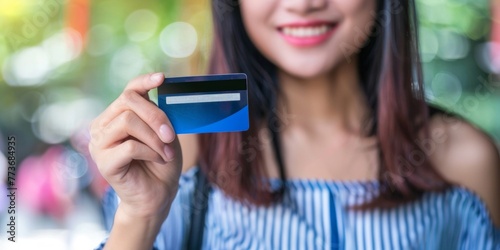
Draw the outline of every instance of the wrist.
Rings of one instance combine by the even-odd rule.
[[[145,227],[153,229],[154,228],[159,228],[168,215],[168,208],[166,212],[152,213],[147,213],[137,212],[129,213],[130,209],[127,209],[125,205],[120,204],[117,209],[114,220],[114,224],[121,226],[131,226],[135,225],[141,227]]]
[[[125,212],[122,206],[120,204],[115,215],[113,226],[110,235],[106,244],[106,249],[151,249],[161,227],[161,226],[166,218],[168,213],[148,216],[143,215],[139,216],[135,214],[131,215]]]

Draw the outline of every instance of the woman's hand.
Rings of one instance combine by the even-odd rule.
[[[131,81],[120,96],[98,117],[93,122],[91,128],[90,152],[101,173],[113,188],[121,200],[115,219],[115,225],[118,220],[127,221],[150,220],[161,224],[168,214],[171,203],[176,195],[182,164],[182,158],[181,147],[169,120],[163,111],[150,101],[148,97],[148,91],[161,85],[164,79],[164,74],[158,73],[157,74],[143,75]]]

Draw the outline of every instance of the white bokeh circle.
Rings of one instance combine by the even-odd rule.
[[[197,47],[198,40],[198,36],[196,31],[194,27],[190,24],[185,22],[174,22],[164,28],[160,35],[160,45],[163,52],[168,56],[174,58],[184,58],[192,55]]]

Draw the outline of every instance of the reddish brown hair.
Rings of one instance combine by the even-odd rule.
[[[372,119],[367,123],[369,135],[375,135],[379,141],[380,163],[379,179],[382,187],[380,195],[365,206],[369,207],[392,206],[416,199],[428,191],[444,190],[448,185],[432,166],[425,150],[419,146],[419,135],[428,135],[429,112],[424,97],[421,69],[418,52],[414,0],[378,0],[376,22],[368,41],[358,54],[361,84],[371,109]],[[280,198],[285,190],[285,185],[280,189],[272,191],[265,180],[267,176],[259,146],[263,139],[259,130],[279,121],[272,111],[277,101],[280,91],[275,75],[276,67],[265,58],[254,46],[245,31],[237,1],[231,0],[212,0],[215,33],[209,70],[211,74],[242,72],[248,74],[251,127],[249,131],[238,133],[204,134],[200,136],[200,166],[210,181],[219,187],[228,195],[238,200],[255,204],[270,204]],[[286,174],[282,164],[278,164],[281,180],[286,181]],[[279,129],[275,130],[270,126],[271,133],[278,142]],[[279,144],[275,151],[277,161],[281,160]]]

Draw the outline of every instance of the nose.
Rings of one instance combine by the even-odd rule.
[[[324,9],[328,6],[328,1],[330,0],[283,0],[285,8],[289,11],[299,14],[307,14],[316,11]]]

